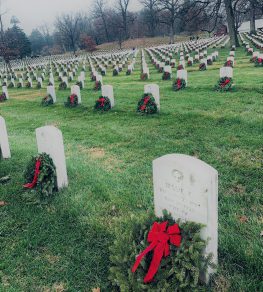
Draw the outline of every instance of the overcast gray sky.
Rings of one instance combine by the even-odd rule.
[[[62,13],[73,12],[77,12],[79,11],[84,12],[88,12],[92,10],[92,4],[93,0],[2,0],[2,11],[9,11],[4,17],[4,21],[5,25],[9,25],[11,16],[14,15],[21,21],[20,25],[26,33],[30,34],[33,28],[40,26],[45,23],[49,24],[52,31],[54,21],[56,16]],[[129,7],[131,11],[135,11],[140,9],[141,5],[139,4],[139,0],[130,0],[130,5]],[[109,6],[113,6],[113,4],[118,0],[110,0],[105,2],[107,2]]]

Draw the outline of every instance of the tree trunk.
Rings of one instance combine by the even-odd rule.
[[[105,32],[107,41],[108,43],[110,41],[109,36],[109,32],[108,32],[106,20],[104,15],[102,13],[102,18]]]
[[[234,13],[232,5],[232,0],[224,0],[225,7],[227,16],[228,29],[229,29],[230,40],[231,46],[235,45],[233,46],[240,47],[237,34],[235,27],[235,20]]]
[[[170,42],[171,44],[175,42],[175,32],[174,23],[175,22],[171,23],[170,32]]]
[[[251,0],[250,3],[250,33],[255,33],[256,31],[255,16],[255,4],[253,0]]]

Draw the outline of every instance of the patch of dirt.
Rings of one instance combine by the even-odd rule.
[[[92,158],[103,158],[105,155],[105,150],[102,148],[97,147],[88,149],[87,148],[88,154],[92,156]]]
[[[228,279],[227,279],[223,276],[218,276],[215,280],[215,287],[214,291],[217,292],[228,292],[230,287],[230,283],[229,283]]]

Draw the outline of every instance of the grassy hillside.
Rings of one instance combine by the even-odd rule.
[[[219,173],[219,270],[212,284],[212,291],[262,291],[262,241],[263,205],[261,185],[262,175],[262,68],[254,68],[242,48],[236,51],[236,67],[233,72],[237,92],[223,93],[214,92],[213,87],[219,78],[219,70],[226,58],[229,50],[220,50],[220,59],[204,72],[199,72],[197,65],[189,69],[189,88],[180,92],[172,91],[172,81],[161,81],[161,75],[150,65],[151,82],[159,84],[161,96],[161,113],[150,117],[137,115],[135,111],[138,100],[143,93],[144,82],[140,80],[140,56],[135,70],[131,76],[126,76],[125,71],[113,78],[109,69],[103,84],[113,84],[117,106],[110,112],[101,115],[92,110],[99,93],[92,90],[94,84],[88,80],[82,94],[83,105],[75,109],[65,108],[63,104],[70,91],[57,91],[58,101],[56,105],[46,108],[39,107],[41,99],[45,94],[45,89],[9,89],[11,99],[0,105],[0,114],[6,119],[13,159],[0,162],[0,177],[11,174],[11,182],[0,186],[0,200],[6,201],[8,205],[0,208],[0,291],[89,291],[95,287],[101,287],[102,291],[112,291],[108,280],[109,262],[109,249],[114,239],[113,229],[117,220],[132,215],[138,216],[153,209],[152,161],[160,156],[171,153],[182,153],[195,156],[217,169]],[[40,202],[33,192],[23,190],[23,172],[31,156],[37,153],[35,135],[35,129],[45,125],[55,125],[63,132],[70,187],[57,194],[50,202]]]

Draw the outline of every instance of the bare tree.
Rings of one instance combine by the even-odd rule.
[[[81,30],[82,22],[82,16],[79,12],[75,14],[65,14],[57,18],[55,25],[58,32],[59,32],[61,39],[65,46],[69,48],[75,53],[76,53],[78,43],[80,39]]]
[[[158,3],[159,5],[159,0],[140,0],[141,3],[145,8],[147,12],[147,21],[149,28],[151,36],[152,37],[154,37],[155,36],[156,28],[158,24],[158,16],[159,8]]]
[[[233,0],[224,0],[224,3],[226,12],[228,27],[230,37],[230,41],[231,45],[235,45],[237,47],[241,46],[239,44],[238,37],[235,25],[235,16],[233,6]]]
[[[131,0],[117,0],[117,8],[120,13],[122,20],[122,28],[125,40],[129,38],[129,32],[128,25],[129,19],[128,12],[128,8],[130,1]]]
[[[106,38],[109,43],[110,40],[108,28],[107,18],[105,8],[105,0],[95,0],[94,4],[95,6],[94,11],[93,13],[96,18],[100,18],[102,22],[105,33]]]

